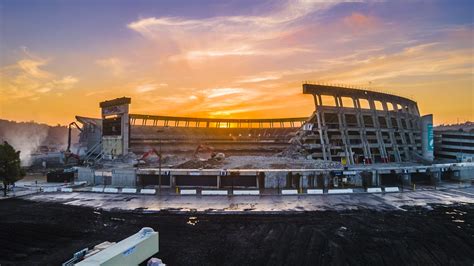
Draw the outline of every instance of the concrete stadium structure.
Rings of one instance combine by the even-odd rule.
[[[396,162],[424,159],[429,161],[433,159],[432,132],[432,116],[421,117],[415,101],[395,95],[367,90],[344,87],[305,83],[303,87],[303,93],[313,95],[315,106],[315,112],[308,117],[260,119],[230,119],[198,118],[133,114],[129,113],[130,98],[120,98],[99,103],[102,110],[102,119],[80,117],[76,119],[84,125],[81,135],[81,143],[86,149],[87,158],[114,158],[132,152],[139,154],[160,145],[165,154],[192,153],[200,143],[212,146],[215,150],[229,155],[244,154],[273,154],[284,151],[291,146],[297,146],[300,153],[308,158],[330,161],[343,161],[350,165],[363,163]]]
[[[174,154],[192,154],[199,144],[205,144],[214,148],[216,152],[223,152],[228,155],[251,154],[271,154],[280,152],[287,148],[289,140],[293,137],[295,133],[306,121],[306,117],[296,118],[252,119],[213,119],[146,115],[130,114],[131,134],[130,144],[132,152],[139,153],[152,147],[157,147],[161,144],[163,152]]]
[[[163,155],[193,155],[199,143],[212,146],[216,152],[223,152],[227,155],[271,155],[281,152],[288,159],[287,163],[279,163],[275,156],[235,156],[224,161],[241,160],[245,157],[268,161],[266,168],[256,166],[255,162],[242,160],[237,166],[226,167],[218,163],[209,168],[193,165],[188,168],[187,163],[162,167],[161,164],[136,166],[124,163],[128,160],[118,160],[118,168],[114,160],[106,165],[99,164],[95,167],[78,167],[78,180],[95,186],[112,186],[113,192],[119,188],[143,188],[143,193],[155,193],[154,187],[189,189],[186,193],[196,193],[195,188],[211,189],[210,193],[228,193],[227,189],[254,189],[250,193],[258,193],[255,189],[284,188],[293,193],[305,189],[316,189],[320,192],[335,189],[356,187],[375,188],[428,183],[435,184],[442,179],[464,180],[472,175],[472,165],[456,164],[432,164],[434,139],[431,114],[421,118],[416,101],[391,94],[347,87],[305,83],[302,91],[313,96],[315,107],[314,112],[308,117],[260,119],[231,119],[199,118],[134,114],[129,113],[130,98],[120,98],[100,103],[103,117],[99,119],[76,117],[83,124],[80,140],[83,147],[86,161],[108,160],[125,157],[132,152],[139,155],[151,149],[161,150]],[[415,164],[417,160],[427,164]],[[103,187],[94,187],[105,192]],[[302,160],[306,164],[297,164]]]
[[[428,137],[433,135],[432,122],[432,115],[420,117],[419,109],[415,101],[395,95],[367,90],[317,84],[303,84],[303,93],[313,95],[315,106],[315,111],[299,134],[299,144],[312,154],[313,158],[320,158],[324,160],[345,160],[350,164],[380,162],[396,162],[407,161],[423,157],[427,160],[433,160],[433,146],[429,142]]]

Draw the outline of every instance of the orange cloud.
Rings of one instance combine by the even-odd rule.
[[[362,14],[357,12],[353,12],[350,16],[344,18],[343,20],[346,25],[353,28],[359,28],[357,29],[364,28],[371,28],[377,26],[377,19],[374,17]]]

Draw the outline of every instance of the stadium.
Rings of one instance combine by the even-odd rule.
[[[272,155],[290,150],[309,159],[342,162],[349,165],[377,163],[400,162],[423,159],[433,161],[433,147],[427,144],[432,143],[432,115],[421,117],[416,102],[410,99],[390,94],[368,90],[338,86],[304,83],[303,93],[313,95],[315,111],[307,117],[260,119],[225,119],[181,117],[137,114],[129,113],[130,98],[121,98],[99,103],[102,110],[102,118],[98,119],[76,116],[77,120],[82,124],[80,143],[82,151],[96,158],[109,158],[126,155],[130,152],[142,154],[153,149],[161,149],[164,154],[193,154],[201,144],[228,155]]]

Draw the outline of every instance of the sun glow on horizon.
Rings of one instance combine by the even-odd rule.
[[[409,3],[396,1],[347,3],[343,1],[322,2],[304,1],[244,2],[239,1],[219,4],[204,1],[198,6],[167,2],[151,2],[138,0],[135,8],[108,1],[81,4],[49,2],[39,7],[32,1],[30,5],[10,1],[0,4],[3,10],[0,55],[0,119],[68,124],[76,115],[99,117],[98,102],[125,96],[132,97],[131,113],[212,118],[258,118],[301,117],[310,116],[315,107],[311,95],[303,95],[301,85],[303,80],[318,80],[331,83],[349,84],[372,88],[381,88],[400,95],[412,97],[417,101],[422,114],[434,113],[435,124],[474,121],[473,56],[474,39],[472,15],[473,2],[461,0],[455,4],[438,1],[423,2],[413,1]],[[110,10],[105,15],[100,9]],[[40,19],[46,15],[50,20]],[[78,9],[85,11],[76,14]]]

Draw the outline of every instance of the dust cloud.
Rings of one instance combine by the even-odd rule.
[[[50,151],[58,151],[65,150],[67,145],[67,132],[68,130],[66,126],[51,126],[44,124],[40,124],[33,122],[18,122],[3,120],[0,119],[0,142],[6,141],[16,149],[21,151],[20,156],[22,166],[29,166],[32,162],[32,154],[37,153],[41,147],[43,152]],[[77,131],[73,135],[73,143],[77,142]]]

